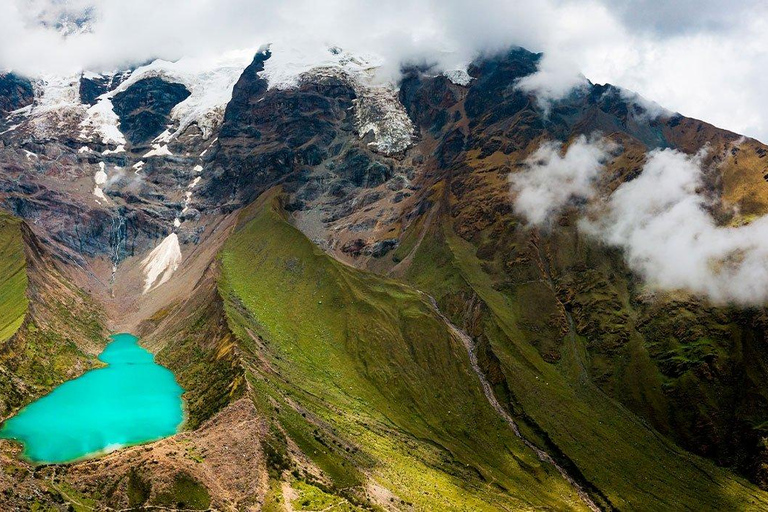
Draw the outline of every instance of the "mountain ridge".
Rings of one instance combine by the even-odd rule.
[[[739,226],[768,213],[767,149],[759,142],[659,109],[618,88],[589,84],[547,107],[516,84],[537,70],[540,55],[516,49],[470,64],[467,82],[419,68],[405,69],[397,94],[367,81],[364,60],[347,65],[345,54],[329,52],[332,67],[303,70],[288,87],[272,87],[265,69],[274,54],[261,50],[232,84],[232,99],[192,122],[175,108],[196,95],[187,82],[166,80],[153,66],[108,80],[84,75],[70,85],[85,105],[43,112],[17,77],[0,76],[0,201],[22,220],[26,248],[39,247],[49,264],[26,274],[59,278],[104,311],[88,327],[89,337],[118,327],[134,330],[187,390],[187,430],[146,448],[158,465],[133,448],[93,462],[37,470],[17,492],[4,478],[2,500],[15,507],[28,496],[53,507],[93,500],[96,507],[163,506],[189,496],[222,510],[302,508],[323,503],[350,510],[535,508],[620,510],[760,508],[766,501],[764,426],[768,411],[764,355],[765,309],[718,305],[685,292],[652,290],[628,265],[621,252],[584,235],[577,228],[590,200],[570,200],[547,227],[533,227],[516,212],[508,176],[525,171],[531,155],[547,141],[562,141],[564,154],[577,138],[601,135],[617,147],[594,182],[599,195],[609,195],[641,174],[650,151],[672,148],[693,155],[704,147],[702,187],[718,226]],[[181,261],[157,263],[169,280],[145,289],[146,255],[173,236]],[[102,130],[84,131],[82,123],[109,99],[115,138],[105,141]],[[239,469],[228,464],[223,439],[250,443],[254,463]],[[3,441],[4,466],[27,470]],[[570,482],[535,451],[543,450],[572,478]],[[223,479],[257,482],[252,491],[233,487]],[[517,438],[506,418],[512,418],[529,445]],[[41,308],[45,299],[32,294],[30,308]],[[66,317],[59,309],[49,314],[55,323]],[[5,350],[25,336],[17,333]],[[60,482],[47,484],[53,470]],[[572,483],[586,491],[586,503]]]

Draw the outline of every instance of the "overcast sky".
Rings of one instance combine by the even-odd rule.
[[[763,97],[768,85],[768,3],[751,0],[571,0],[322,0],[0,0],[0,67],[33,75],[75,72],[82,68],[106,70],[159,57],[168,59],[218,53],[231,49],[258,48],[262,43],[278,41],[296,46],[334,44],[355,52],[369,52],[381,55],[390,65],[381,74],[393,77],[401,61],[431,61],[449,69],[464,64],[481,52],[493,52],[512,44],[547,53],[540,82],[554,96],[578,82],[578,71],[596,83],[610,82],[637,92],[671,109],[768,142],[768,101]],[[76,18],[86,13],[91,17],[91,32],[63,37],[48,27],[64,13]]]

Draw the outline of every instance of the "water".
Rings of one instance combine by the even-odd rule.
[[[5,423],[0,431],[0,437],[19,440],[24,446],[23,457],[37,463],[56,463],[69,462],[106,452],[124,446],[155,440],[176,433],[183,420],[182,389],[176,382],[173,373],[154,362],[153,355],[138,345],[138,339],[130,334],[117,334],[98,358],[109,366],[89,371],[79,378],[60,385],[49,394],[30,404]]]

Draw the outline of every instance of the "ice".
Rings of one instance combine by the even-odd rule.
[[[88,140],[94,135],[98,136],[103,144],[113,143],[120,147],[126,145],[126,140],[119,128],[119,118],[113,109],[111,98],[109,92],[99,97],[96,104],[87,109],[84,120],[80,123],[81,132],[79,137]]]
[[[444,71],[443,75],[454,84],[462,86],[467,86],[471,83],[472,78],[467,72],[466,68],[462,69],[456,69]]]

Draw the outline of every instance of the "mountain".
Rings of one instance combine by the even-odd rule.
[[[719,301],[689,291],[652,287],[622,250],[584,232],[583,224],[599,201],[642,176],[647,162],[661,149],[699,156],[703,171],[699,187],[716,226],[746,226],[768,213],[768,149],[762,143],[665,110],[619,87],[588,83],[549,105],[518,85],[536,71],[541,55],[517,48],[474,61],[463,74],[406,67],[396,87],[376,82],[377,59],[330,47],[317,59],[278,46],[206,60],[157,61],[116,73],[30,78],[7,73],[0,77],[0,205],[0,339],[0,407],[3,417],[95,365],[107,332],[133,331],[184,387],[187,419],[181,434],[69,465],[33,466],[19,458],[19,446],[0,440],[0,502],[4,509],[136,509],[152,507],[229,510],[756,510],[768,508],[768,378],[766,307]],[[553,140],[567,147],[601,137],[609,149],[594,183],[599,193],[567,201],[548,225],[531,224],[519,210],[509,181],[541,161],[539,150]]]

